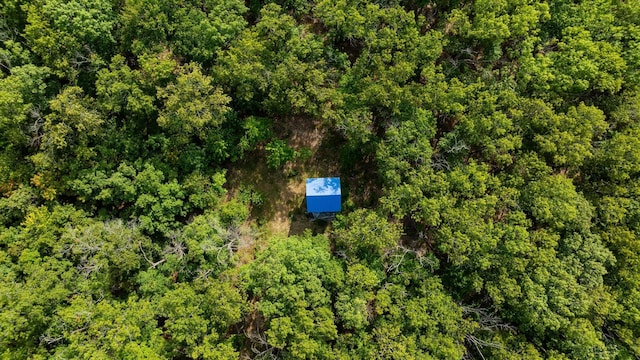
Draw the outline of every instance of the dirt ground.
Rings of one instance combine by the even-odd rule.
[[[335,147],[330,143],[332,139],[327,130],[320,121],[311,119],[290,119],[275,126],[274,131],[282,138],[288,138],[288,145],[297,150],[305,148],[310,150],[311,156],[306,159],[299,159],[286,165],[284,169],[274,170],[267,167],[266,162],[266,155],[261,150],[249,155],[243,160],[234,165],[228,174],[228,182],[229,189],[232,194],[240,188],[250,186],[261,194],[263,198],[263,205],[252,210],[252,220],[256,221],[264,230],[266,236],[279,235],[293,235],[300,234],[309,228],[315,233],[325,232],[326,224],[318,224],[310,222],[306,217],[304,198],[306,178],[311,177],[340,177],[339,159]]]

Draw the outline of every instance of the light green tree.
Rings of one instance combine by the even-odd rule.
[[[111,1],[88,1],[84,0],[64,1],[32,1],[25,6],[27,14],[27,24],[24,30],[24,35],[31,50],[38,55],[46,66],[50,67],[57,76],[64,77],[74,80],[78,75],[80,71],[95,71],[97,66],[101,66],[104,60],[113,50],[115,42],[112,32],[116,23]]]
[[[257,255],[256,260],[247,268],[247,292],[259,300],[255,306],[264,320],[264,325],[255,333],[249,334],[251,340],[265,353],[280,354],[284,357],[294,359],[316,357],[330,357],[331,351],[330,342],[336,339],[338,330],[334,320],[331,304],[331,294],[343,281],[344,274],[337,261],[331,257],[328,240],[323,236],[312,236],[308,232],[304,235],[286,238],[273,238],[267,247]]]

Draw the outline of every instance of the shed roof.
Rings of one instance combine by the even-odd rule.
[[[306,181],[306,196],[340,196],[341,194],[340,178],[336,177],[330,178],[308,178]]]
[[[306,194],[307,212],[314,213],[333,213],[341,211],[341,195],[340,178],[309,178],[306,182]]]

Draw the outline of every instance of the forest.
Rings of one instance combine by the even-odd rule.
[[[0,5],[0,358],[8,359],[640,359],[640,0],[1,0]],[[304,178],[325,176],[342,178],[342,212],[331,222],[310,222],[304,215]]]

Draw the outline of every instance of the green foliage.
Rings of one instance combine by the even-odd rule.
[[[132,51],[138,55],[150,51],[156,51],[160,50],[165,46],[171,31],[171,2],[164,0],[150,0],[146,1],[130,0],[125,0],[122,4],[119,19],[121,25],[118,29],[118,37],[124,50]]]
[[[27,153],[27,148],[31,141],[37,140],[43,122],[41,110],[46,106],[46,91],[47,87],[46,80],[49,75],[49,69],[28,64],[28,65],[13,67],[9,76],[0,79],[0,146],[3,150],[0,154],[0,184],[12,180],[25,180],[31,170],[23,163],[22,159]]]
[[[549,5],[545,2],[523,1],[519,0],[493,1],[486,1],[482,0],[465,7],[452,10],[447,16],[449,30],[454,37],[454,44],[459,46],[468,45],[469,49],[468,54],[476,67],[484,62],[496,61],[503,53],[504,48],[515,48],[516,52],[519,46],[514,43],[519,42],[526,44],[531,39],[535,39],[540,30],[540,24],[550,18]],[[478,53],[470,49],[480,49],[487,59],[483,59]]]
[[[107,111],[120,113],[124,112],[143,115],[151,113],[155,110],[154,101],[154,97],[147,92],[144,85],[142,75],[139,71],[133,70],[125,64],[125,58],[120,55],[116,55],[112,59],[108,69],[102,69],[98,72],[96,84],[96,89],[99,101],[102,107]]]
[[[435,119],[425,110],[421,109],[417,109],[415,114],[399,124],[398,126],[393,126],[387,129],[384,142],[380,144],[376,154],[379,169],[386,183],[390,185],[398,185],[413,173],[414,168],[429,162],[433,151],[431,145],[430,140],[435,133]]]
[[[227,359],[246,358],[431,359],[622,359],[640,357],[640,98],[640,4],[636,1],[497,1],[250,0],[117,0],[0,0],[0,357],[10,359],[78,358],[95,359]],[[341,175],[345,211],[331,224],[310,224],[295,215],[302,197],[301,176]],[[287,179],[277,169],[289,170]]]
[[[16,189],[11,190],[6,193],[4,197],[0,198],[0,223],[8,226],[15,222],[23,219],[29,209],[29,207],[35,204],[37,196],[35,190],[30,186],[21,186]]]
[[[77,175],[81,169],[87,167],[96,160],[95,139],[103,135],[101,131],[104,120],[94,107],[94,102],[92,98],[83,96],[83,92],[81,88],[73,86],[66,88],[49,103],[52,112],[46,116],[42,125],[42,133],[36,141],[39,146],[39,151],[30,157],[35,167],[36,174],[31,181],[42,190],[44,198],[50,200],[54,198],[58,190],[65,190],[64,182],[71,179]]]
[[[259,19],[255,26],[244,30],[239,37],[232,42],[229,49],[219,54],[218,64],[214,68],[214,77],[224,84],[226,92],[235,94],[234,99],[240,107],[263,108],[270,114],[309,114],[314,115],[318,113],[321,103],[327,100],[329,95],[329,84],[337,76],[329,62],[335,54],[333,50],[324,48],[320,37],[310,32],[306,26],[298,25],[292,17],[281,12],[280,5],[268,4],[261,9]]]
[[[339,215],[333,235],[339,251],[344,251],[344,255],[351,261],[355,261],[359,259],[367,260],[371,262],[377,257],[385,257],[395,248],[401,234],[401,227],[397,224],[389,223],[385,218],[373,211],[364,209],[360,209],[345,215]]]
[[[210,176],[195,172],[185,178],[182,184],[188,196],[189,203],[195,208],[200,209],[210,209],[216,206],[220,198],[226,191],[223,187],[226,181],[224,171],[222,171]]]
[[[28,64],[31,62],[31,53],[20,42],[13,40],[4,40],[0,46],[0,67],[10,71],[15,67]],[[0,38],[4,38],[9,36],[0,36]]]
[[[133,358],[140,356],[151,359],[161,359],[167,357],[163,348],[162,331],[155,326],[154,315],[156,311],[150,301],[133,297],[124,302],[104,300],[96,303],[92,299],[82,296],[77,296],[71,300],[69,306],[62,309],[57,313],[54,321],[44,337],[44,341],[51,341],[51,345],[64,338],[64,344],[55,348],[53,356],[66,357],[83,357],[99,359],[105,359],[114,357]]]
[[[141,55],[149,51],[159,51],[166,47],[173,49],[178,54],[185,57],[189,60],[207,64],[211,63],[215,54],[244,29],[246,22],[242,16],[247,10],[242,2],[236,1],[230,1],[208,0],[204,2],[186,1],[177,6],[170,1],[158,0],[132,1],[126,0],[123,5],[121,16],[122,26],[117,30],[124,49],[129,49],[137,55]]]
[[[325,25],[336,42],[347,40],[356,45],[353,51],[359,54],[338,84],[338,90],[331,99],[331,107],[324,114],[346,138],[357,144],[366,143],[379,127],[384,128],[398,118],[402,119],[414,116],[425,116],[415,109],[422,101],[418,83],[426,80],[435,73],[434,63],[442,48],[441,33],[434,31],[419,32],[421,18],[416,21],[415,15],[396,5],[385,8],[366,2],[346,2],[327,0],[318,3],[315,8],[315,14]]]
[[[40,352],[37,345],[41,334],[47,329],[53,317],[57,305],[68,300],[71,295],[77,290],[73,264],[60,254],[61,246],[58,239],[67,224],[84,222],[85,214],[68,206],[56,206],[51,211],[43,207],[31,208],[21,227],[4,229],[0,233],[2,277],[0,283],[3,295],[0,299],[1,318],[0,329],[3,335],[0,339],[0,347],[9,355],[24,357]]]
[[[93,292],[105,291],[112,291],[116,288],[131,286],[129,282],[130,277],[142,268],[146,264],[144,260],[145,252],[151,254],[154,250],[150,239],[141,234],[141,229],[134,223],[124,224],[120,219],[106,222],[96,222],[83,226],[78,226],[67,229],[60,239],[63,244],[62,250],[72,260],[80,274],[89,279]]]
[[[177,251],[182,245],[187,251],[183,254],[173,250],[175,256],[180,263],[179,271],[184,273],[185,278],[191,278],[196,274],[209,276],[214,278],[221,272],[235,264],[236,258],[235,253],[242,242],[250,241],[252,235],[238,224],[225,222],[218,218],[218,214],[208,213],[194,218],[193,222],[181,229],[181,233],[175,237],[176,243],[171,245]]]
[[[593,41],[590,33],[584,29],[568,27],[564,31],[562,41],[558,42],[558,52],[553,53],[550,57],[558,71],[555,75],[555,79],[552,83],[552,89],[561,92],[573,93],[591,90],[614,93],[620,90],[623,82],[623,74],[626,68],[626,64],[620,55],[620,51],[615,44],[599,41]]]
[[[589,229],[593,212],[591,207],[587,200],[577,193],[570,179],[560,176],[551,176],[540,180],[532,182],[524,189],[522,197],[524,210],[530,213],[537,224],[559,231],[584,231]]]
[[[465,112],[454,112],[457,123],[454,130],[443,136],[438,143],[439,156],[445,158],[454,163],[460,162],[462,158],[475,151],[486,161],[497,166],[504,166],[512,164],[514,152],[522,147],[523,140],[522,135],[513,119],[520,112],[516,108],[519,100],[510,88],[500,88],[504,85],[494,85],[477,82],[462,90],[462,95],[466,97],[460,104],[465,106]]]
[[[632,128],[627,130],[615,133],[611,138],[606,140],[597,151],[597,156],[594,162],[595,168],[592,172],[617,184],[623,184],[638,178],[640,171],[640,152],[638,151],[640,144],[640,129],[636,128]]]
[[[277,139],[272,141],[265,146],[265,150],[267,151],[267,164],[270,168],[275,169],[281,168],[283,166],[288,162],[293,160],[296,154],[295,150],[287,145],[286,141]]]
[[[246,21],[242,16],[247,10],[243,1],[209,0],[204,2],[191,1],[189,6],[180,6],[175,9],[172,42],[176,53],[186,56],[191,60],[206,64],[211,62],[217,52],[225,46],[238,35],[246,27]]]
[[[345,274],[345,285],[342,291],[338,295],[335,303],[336,313],[344,327],[348,329],[359,330],[363,330],[366,326],[370,324],[370,320],[374,315],[371,310],[371,304],[375,299],[375,293],[373,290],[379,287],[381,280],[380,274],[372,270],[361,264],[356,264],[348,266]]]
[[[110,53],[115,42],[112,33],[115,23],[115,14],[110,1],[87,1],[83,0],[67,1],[46,1],[32,1],[24,7],[27,13],[27,24],[24,30],[24,34],[30,49],[41,58],[44,64],[52,69],[57,76],[66,77],[73,80],[81,70],[95,71],[95,67],[102,64],[104,56]]]
[[[254,149],[261,143],[266,141],[272,138],[272,124],[269,119],[251,116],[246,118],[242,126],[244,134],[240,140],[238,146],[240,150],[240,158],[244,157],[245,153]]]
[[[174,350],[187,353],[191,358],[220,359],[229,359],[239,356],[232,349],[228,340],[221,339],[221,333],[230,325],[241,319],[243,304],[242,298],[238,292],[228,284],[211,282],[205,285],[202,292],[196,292],[191,285],[179,285],[173,290],[167,292],[159,302],[158,315],[165,318],[165,335],[170,338],[168,346]]]
[[[224,223],[232,225],[238,225],[247,220],[249,214],[249,210],[246,204],[236,199],[232,199],[232,200],[224,203],[220,206],[219,210],[221,219]]]
[[[610,280],[611,284],[615,284],[613,291],[618,298],[618,302],[621,307],[619,315],[615,317],[615,321],[614,330],[624,344],[630,349],[633,354],[638,354],[640,350],[638,319],[640,308],[637,298],[640,279],[638,276],[638,268],[640,265],[638,254],[640,243],[637,232],[633,232],[621,227],[612,227],[610,230],[602,235],[605,242],[612,250],[617,260]]]
[[[328,240],[322,236],[312,237],[309,232],[302,236],[283,238],[273,238],[266,249],[260,252],[255,260],[248,268],[247,291],[261,300],[256,305],[258,310],[265,320],[264,334],[258,334],[266,339],[267,351],[280,350],[288,358],[330,357],[329,341],[336,339],[337,329],[331,308],[330,295],[335,288],[342,283],[344,275],[337,261],[331,258]]]
[[[28,113],[31,108],[42,105],[44,99],[46,87],[45,81],[49,74],[49,69],[32,65],[24,65],[26,66],[14,67],[10,75],[0,80],[2,84],[1,108],[2,122],[1,121],[3,139],[7,144],[20,145],[26,142],[25,135],[20,133],[26,132],[26,128],[25,124]]]
[[[593,156],[592,142],[600,136],[608,128],[603,112],[594,107],[581,104],[577,107],[571,107],[565,115],[555,115],[548,105],[541,102],[533,102],[525,111],[523,121],[527,121],[525,127],[528,131],[540,153],[552,157],[551,163],[558,167],[568,167],[573,168],[582,166],[585,160]]]
[[[178,140],[178,145],[182,145],[188,141],[190,135],[194,135],[201,139],[205,137],[206,132],[211,128],[215,128],[222,124],[229,109],[226,105],[230,102],[230,98],[222,93],[221,89],[213,87],[210,78],[202,73],[198,65],[191,63],[181,69],[175,83],[171,83],[165,88],[159,90],[158,97],[164,100],[164,106],[157,119],[159,125],[168,132],[174,135],[174,139]]]
[[[137,219],[144,230],[153,233],[157,231],[166,233],[177,226],[176,217],[184,216],[188,208],[185,204],[185,189],[175,180],[166,180],[164,174],[152,165],[147,163],[137,169],[124,163],[119,165],[117,170],[109,176],[102,172],[89,173],[72,182],[71,187],[80,200],[87,202],[98,202],[111,207],[111,210],[119,210],[122,216]]]
[[[241,293],[228,282],[215,280],[215,276],[229,264],[217,246],[227,248],[231,230],[224,231],[215,217],[201,217],[185,228],[179,239],[188,246],[188,258],[182,259],[190,277],[199,276],[197,282],[171,286],[171,272],[165,276],[154,269],[161,264],[164,271],[175,271],[165,267],[177,253],[160,250],[150,239],[141,233],[141,228],[133,222],[125,224],[120,220],[102,222],[86,218],[84,213],[67,206],[49,210],[43,207],[32,208],[21,226],[0,231],[1,254],[3,274],[0,325],[6,332],[1,339],[4,353],[24,358],[46,349],[36,346],[41,342],[47,346],[51,356],[71,357],[96,356],[100,358],[145,356],[151,358],[165,358],[174,351],[187,352],[195,358],[230,358],[238,357],[230,339],[223,336],[228,327],[241,319],[245,306]],[[137,286],[144,299],[133,295]],[[164,326],[158,326],[158,318],[163,318]],[[11,326],[20,332],[14,333],[5,326]]]
[[[261,207],[264,203],[265,199],[263,193],[257,190],[252,187],[242,187],[238,196],[240,201],[253,207]]]
[[[340,335],[336,350],[340,355],[358,358],[393,359],[435,358],[442,359],[463,357],[464,349],[463,342],[465,333],[473,329],[474,324],[462,318],[462,310],[444,290],[438,278],[430,276],[415,258],[407,258],[392,275],[388,276],[384,285],[380,283],[380,276],[376,279],[371,272],[357,265],[351,267],[345,280],[345,289],[351,298],[352,308],[357,309],[358,301],[367,301],[363,315],[367,317],[371,330],[351,332]],[[341,294],[339,298],[339,315],[344,311],[341,303],[345,297]],[[344,313],[344,319],[348,324],[351,317]]]

